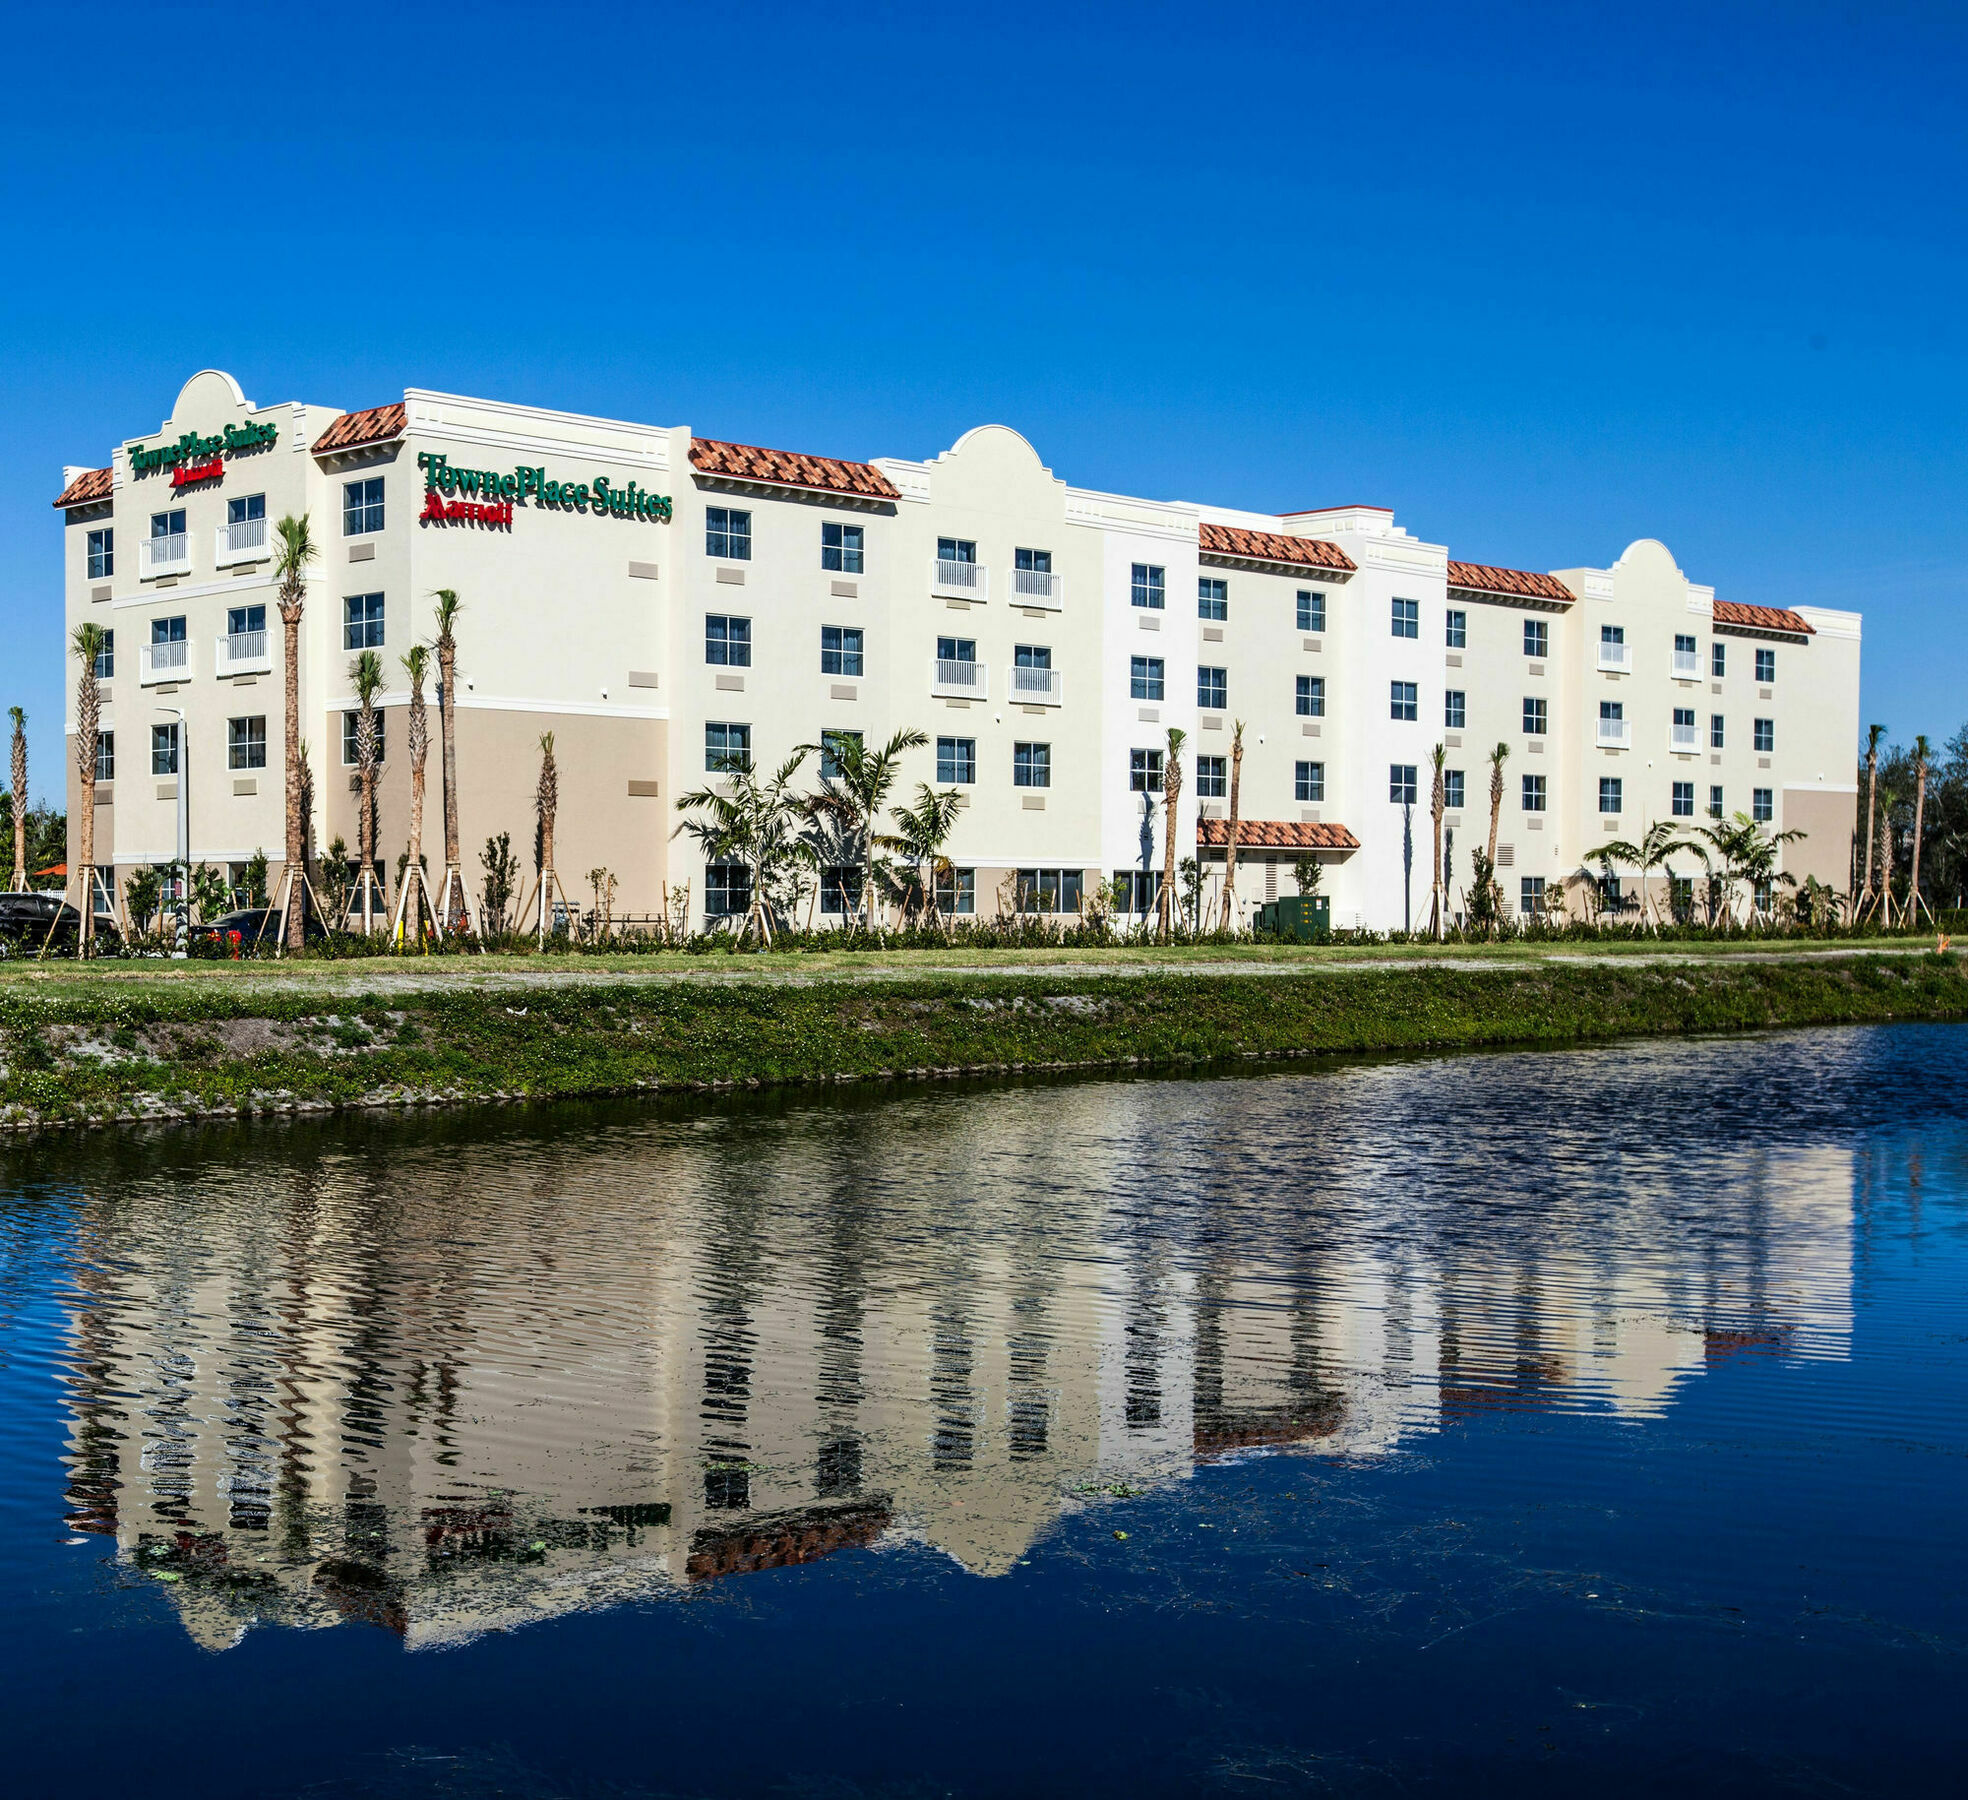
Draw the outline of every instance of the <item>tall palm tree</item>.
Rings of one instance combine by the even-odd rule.
[[[1164,867],[1157,903],[1159,933],[1165,941],[1173,938],[1176,915],[1175,901],[1176,897],[1175,879],[1177,856],[1177,813],[1183,782],[1180,758],[1187,734],[1179,728],[1171,726],[1168,730],[1163,773],[1164,814]]]
[[[1505,792],[1504,765],[1510,753],[1509,743],[1500,741],[1489,755],[1491,769],[1490,792],[1490,818],[1487,854],[1492,870],[1495,866],[1500,825],[1500,813]]]
[[[1916,800],[1911,851],[1911,867],[1909,889],[1905,918],[1909,929],[1916,923],[1919,909],[1924,904],[1920,892],[1920,866],[1924,832],[1924,806],[1931,752],[1928,738],[1923,733],[1914,739],[1912,750],[1916,787]]]
[[[1225,875],[1221,898],[1221,925],[1225,931],[1235,931],[1235,895],[1240,819],[1240,794],[1241,766],[1244,750],[1244,721],[1234,721],[1232,741],[1225,856]]]
[[[935,896],[936,883],[949,864],[942,851],[961,814],[964,798],[958,789],[933,790],[927,783],[919,783],[914,806],[893,808],[896,831],[877,840],[881,847],[901,855],[913,870],[925,916],[933,925],[942,923]]]
[[[91,620],[75,627],[71,641],[78,662],[75,757],[79,780],[77,836],[79,873],[81,877],[77,945],[77,959],[87,957],[93,932],[95,868],[94,805],[100,726],[100,691],[97,670],[104,643],[104,628]],[[17,845],[22,841],[17,824]],[[186,746],[179,746],[182,759]]]
[[[284,643],[284,767],[286,910],[283,926],[287,948],[299,951],[304,944],[305,888],[305,835],[300,741],[299,634],[304,611],[307,570],[320,554],[311,537],[307,513],[297,518],[287,514],[276,523],[278,546],[273,564]]]
[[[438,666],[440,726],[442,738],[442,789],[446,876],[439,909],[440,924],[447,927],[453,914],[454,884],[459,911],[469,912],[460,859],[460,824],[458,819],[455,716],[456,657],[455,624],[463,605],[456,591],[445,587],[434,591],[437,632],[434,642]]]
[[[832,818],[858,847],[862,868],[862,906],[866,928],[875,930],[874,861],[877,822],[900,775],[900,761],[906,752],[927,746],[928,738],[921,730],[906,728],[896,731],[879,750],[870,750],[858,734],[833,736],[823,745],[800,745],[801,756],[818,752],[836,771],[831,775],[822,773],[820,791],[810,802],[811,811]]]
[[[1433,852],[1431,870],[1431,898],[1430,935],[1438,939],[1443,936],[1444,916],[1442,872],[1443,828],[1445,809],[1445,746],[1439,741],[1431,751],[1432,782],[1431,787],[1431,813],[1433,832]]]
[[[17,705],[8,709],[12,725],[11,764],[11,808],[13,831],[13,862],[11,892],[27,892],[26,847],[26,827],[28,808],[28,746],[24,727],[25,711]]]
[[[383,666],[379,653],[370,648],[351,661],[349,674],[359,705],[357,748],[359,792],[358,848],[364,933],[370,930],[376,851],[376,792],[379,761],[376,697],[385,684]]]
[[[1867,830],[1863,881],[1855,916],[1863,917],[1873,898],[1872,891],[1877,811],[1879,746],[1887,728],[1877,723],[1868,726],[1866,765],[1868,785]]]
[[[410,698],[407,717],[406,744],[410,767],[410,804],[408,852],[398,918],[411,920],[416,941],[422,946],[424,915],[431,910],[422,868],[422,848],[429,727],[423,689],[432,653],[423,644],[413,644],[401,660],[410,682]]]
[[[796,872],[817,862],[811,845],[799,830],[813,804],[794,792],[792,782],[811,747],[801,746],[767,779],[760,781],[748,756],[732,757],[719,771],[722,787],[707,786],[678,797],[678,811],[698,816],[686,818],[677,829],[699,841],[706,864],[737,862],[746,867],[750,891],[747,912],[737,940],[740,948],[756,925],[762,947],[771,947],[773,900],[789,887]]]
[[[539,742],[542,758],[535,796],[541,855],[539,882],[539,941],[544,945],[551,909],[551,896],[559,888],[554,858],[559,784],[553,732],[542,734]]]

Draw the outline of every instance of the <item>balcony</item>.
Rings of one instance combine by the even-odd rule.
[[[1601,671],[1625,674],[1631,671],[1631,658],[1630,647],[1623,642],[1613,643],[1602,640],[1599,646],[1598,667]]]
[[[1013,600],[1023,605],[1056,609],[1063,607],[1063,577],[1045,572],[1019,569],[1013,571]]]
[[[1061,704],[1062,678],[1060,671],[1044,668],[1013,666],[1009,672],[1009,699],[1017,703],[1055,706]]]
[[[140,580],[185,573],[190,569],[189,540],[187,533],[177,533],[166,536],[158,536],[139,541]]]
[[[266,560],[269,556],[267,519],[261,518],[220,525],[216,530],[215,567],[225,567]]]
[[[945,560],[938,558],[933,565],[932,591],[936,596],[981,601],[988,597],[988,572],[985,566],[977,563]]]
[[[1673,724],[1671,728],[1671,749],[1676,754],[1694,754],[1700,749],[1699,727],[1693,725]]]
[[[191,646],[187,639],[173,642],[148,644],[140,647],[140,686],[183,681],[189,678],[191,670],[190,654]]]
[[[272,672],[272,662],[268,631],[262,629],[224,635],[215,640],[215,673],[221,677]]]
[[[961,661],[937,658],[932,661],[932,696],[937,697],[970,700],[982,700],[988,697],[988,668],[984,662]]]
[[[1701,674],[1700,656],[1698,651],[1677,651],[1673,653],[1672,674],[1673,678],[1679,680],[1690,680],[1699,679]]]
[[[1609,719],[1602,717],[1597,722],[1596,745],[1601,748],[1625,750],[1630,746],[1630,723],[1624,719]]]

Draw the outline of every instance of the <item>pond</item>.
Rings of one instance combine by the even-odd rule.
[[[0,1571],[9,1597],[0,1706],[15,1793],[353,1797],[1418,1793],[1896,1792],[1940,1786],[1963,1750],[1968,1395],[1965,1031],[1906,1027],[1325,1066],[1257,1077],[899,1089],[857,1097],[592,1106],[47,1138],[0,1149]]]

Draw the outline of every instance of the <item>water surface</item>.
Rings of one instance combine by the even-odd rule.
[[[167,1797],[1400,1792],[1905,1792],[1952,1780],[1962,1749],[1968,1128],[1961,1029],[1920,1027],[1371,1064],[1256,1078],[911,1091],[844,1101],[612,1106],[50,1140],[0,1152],[0,1562],[8,1597],[0,1705],[16,1793]]]

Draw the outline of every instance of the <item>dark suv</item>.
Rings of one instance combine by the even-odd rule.
[[[80,912],[56,893],[9,893],[0,895],[0,954],[37,954],[45,944],[52,949],[74,947],[80,923]],[[121,935],[111,915],[99,909],[94,916],[93,939],[108,945],[121,945]]]

